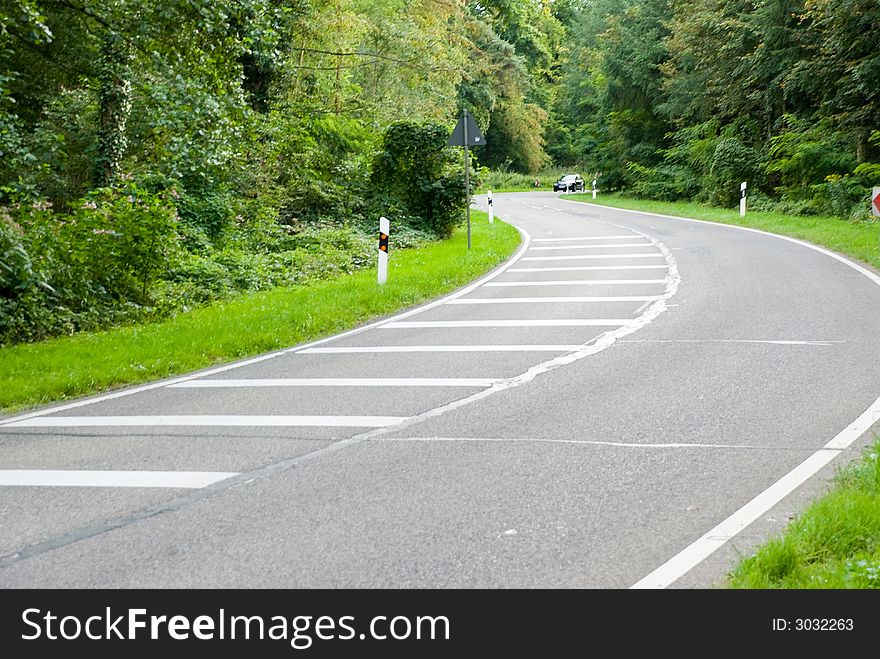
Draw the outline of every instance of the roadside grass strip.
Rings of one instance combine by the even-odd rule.
[[[729,575],[726,585],[731,588],[756,589],[880,589],[880,456],[880,438],[863,455],[862,460],[851,464],[838,472],[833,489],[812,504],[788,526],[783,534],[768,541],[753,555],[743,560]]]

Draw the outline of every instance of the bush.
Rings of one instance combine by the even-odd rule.
[[[0,272],[3,300],[0,309],[0,343],[39,339],[58,334],[96,328],[139,318],[152,313],[155,300],[152,289],[156,281],[167,272],[179,253],[174,208],[163,199],[134,186],[123,189],[101,189],[80,200],[72,213],[56,213],[45,203],[23,204],[1,210],[2,230],[0,234]]]
[[[400,211],[397,216],[413,216],[421,218],[425,227],[441,236],[451,235],[454,226],[461,221],[465,210],[465,192],[463,168],[455,151],[447,146],[448,130],[440,124],[419,124],[412,122],[398,122],[389,126],[384,135],[382,149],[373,162],[371,182],[376,191],[387,198],[389,206]]]

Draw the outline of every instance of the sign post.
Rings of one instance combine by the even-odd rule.
[[[741,186],[740,213],[740,217],[745,217],[746,213],[746,193],[747,183],[742,181]]]
[[[873,187],[871,198],[872,200],[871,208],[873,216],[880,217],[880,187]]]
[[[390,223],[387,218],[381,216],[379,230],[378,263],[378,284],[383,284],[387,281]]]
[[[468,146],[485,145],[485,140],[471,115],[464,109],[460,118],[448,141],[448,146],[464,146],[465,187],[467,226],[467,235],[468,249],[471,249],[470,199],[469,160]]]
[[[487,190],[488,206],[488,211],[489,223],[492,224],[494,219],[493,203],[493,199],[491,190]]]

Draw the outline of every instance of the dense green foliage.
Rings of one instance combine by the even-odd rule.
[[[570,127],[561,144],[548,143],[549,150],[602,175],[600,187],[662,200],[689,200],[735,206],[741,181],[748,181],[753,207],[809,214],[824,213],[846,218],[867,219],[869,187],[880,184],[880,12],[876,0],[586,0],[569,28],[569,56],[558,100],[559,121]]]
[[[880,179],[880,6],[873,0],[419,0],[234,0],[0,0],[0,344],[175,313],[238,292],[306,281],[365,265],[379,215],[393,219],[392,239],[410,244],[449,234],[462,214],[465,195],[460,150],[444,147],[460,108],[469,108],[488,140],[473,151],[479,168],[546,179],[548,172],[571,170],[599,180],[599,188],[659,199],[735,205],[741,180],[748,181],[752,208],[866,219],[868,190]],[[476,184],[497,180],[478,172]]]

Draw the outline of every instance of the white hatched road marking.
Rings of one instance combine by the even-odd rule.
[[[384,427],[396,425],[404,421],[409,417],[377,416],[341,416],[267,415],[158,415],[154,416],[93,416],[77,417],[73,416],[35,417],[7,424],[5,428],[98,427],[186,426],[201,426],[210,427],[221,426],[276,427],[311,426],[320,427]]]
[[[325,378],[303,379],[270,379],[248,379],[196,380],[170,385],[171,388],[224,388],[247,387],[253,388],[262,387],[486,387],[491,386],[497,382],[498,378]]]
[[[624,243],[602,244],[571,245],[557,246],[531,247],[529,251],[567,250],[578,249],[616,248],[625,247],[650,247],[652,243],[642,242],[640,243]]]
[[[611,240],[634,239],[641,237],[637,235],[616,235],[614,236],[591,236],[562,238],[552,238],[532,239],[533,244],[534,243],[565,242],[601,240]]]
[[[495,282],[487,284],[484,287],[522,287],[545,286],[567,286],[590,285],[620,285],[637,284],[641,285],[654,284],[665,284],[666,279],[634,280],[603,280],[566,280],[544,281],[525,281],[519,282],[515,281]]]
[[[577,255],[561,256],[539,257],[524,257],[519,260],[523,261],[551,261],[572,260],[595,259],[613,259],[636,258],[664,258],[662,253],[645,253],[598,255]]]
[[[719,343],[742,344],[762,344],[777,345],[800,346],[828,346],[846,343],[843,341],[815,340],[764,340],[710,339],[683,339],[665,340],[661,339],[647,340],[632,339],[622,341],[622,343]]]
[[[627,270],[668,269],[667,264],[661,264],[647,265],[625,265],[603,266],[578,266],[556,267],[513,268],[508,269],[507,272],[560,272],[583,271],[600,271]]]
[[[543,320],[482,320],[460,321],[398,321],[383,325],[381,329],[437,328],[505,327],[578,327],[615,326],[632,326],[638,319],[545,319]]]
[[[454,305],[508,304],[515,303],[559,303],[610,302],[648,302],[660,300],[663,296],[581,296],[559,297],[527,297],[505,298],[460,298],[448,302],[447,304]]]
[[[440,345],[380,346],[336,347],[324,347],[312,348],[298,352],[298,354],[340,354],[363,353],[409,353],[432,352],[566,352],[581,349],[581,344],[506,344],[504,345]]]
[[[62,470],[0,470],[0,486],[61,487],[123,487],[200,489],[212,484],[238,475],[238,472],[157,471]]]

